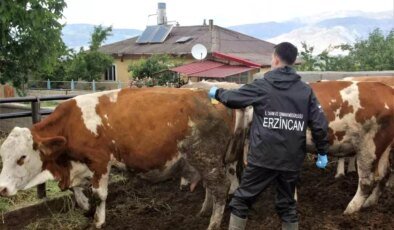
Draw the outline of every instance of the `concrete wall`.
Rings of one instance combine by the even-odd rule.
[[[118,81],[125,82],[129,82],[131,78],[131,73],[129,73],[128,68],[131,64],[137,63],[143,59],[145,58],[143,58],[137,57],[139,58],[122,58],[124,59],[119,58],[115,58],[113,63],[115,66],[116,76],[116,80]],[[170,58],[173,62],[177,62],[181,63],[186,64],[190,63],[197,60],[195,60],[189,57],[182,58],[174,57]],[[104,80],[104,76],[103,74],[102,80]]]
[[[307,82],[314,82],[324,80],[336,80],[341,79],[346,77],[350,77],[371,76],[393,76],[394,78],[394,71],[373,71],[351,72],[329,72],[331,71],[325,72],[305,72],[299,71],[301,72],[296,72],[303,78],[301,79]],[[264,73],[260,73],[255,74],[254,79],[263,77]]]
[[[93,93],[93,91],[84,90],[82,91],[60,90],[28,90],[27,92],[27,96],[43,96],[62,95],[81,95],[91,93]]]

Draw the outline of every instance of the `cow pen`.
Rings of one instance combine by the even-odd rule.
[[[179,191],[179,178],[175,178],[165,182],[154,184],[135,178],[125,180],[115,181],[110,185],[108,197],[107,222],[103,229],[133,229],[137,230],[156,229],[205,229],[209,222],[209,217],[196,216],[204,199],[204,190],[200,184],[195,192]],[[377,205],[350,216],[345,216],[341,214],[357,188],[357,176],[354,172],[340,179],[334,179],[335,169],[331,164],[328,169],[323,171],[315,168],[313,159],[309,158],[305,160],[305,166],[301,178],[299,192],[299,211],[301,216],[300,225],[301,229],[394,229],[394,189],[386,189]],[[87,215],[78,209],[71,200],[70,193],[59,198],[3,214],[0,229],[90,229],[91,215]],[[274,190],[271,188],[263,194],[252,210],[247,229],[279,229],[281,224],[274,210]],[[0,119],[11,119],[11,117],[32,117],[33,123],[39,121],[41,116],[50,114],[51,110],[40,110],[40,102],[48,100],[64,100],[73,96],[33,97],[15,99],[8,99],[0,100],[0,103],[25,102],[31,103],[31,111],[18,113],[0,114]],[[227,229],[229,211],[227,207],[221,229]]]

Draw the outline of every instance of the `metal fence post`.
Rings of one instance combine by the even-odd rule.
[[[47,81],[47,89],[50,90],[51,88],[51,84],[49,78]]]
[[[92,83],[92,91],[95,92],[96,92],[96,87],[95,80],[93,80]]]
[[[33,124],[37,123],[41,120],[40,107],[40,102],[38,97],[37,100],[31,102],[32,114],[32,120]],[[37,195],[39,199],[45,198],[46,196],[46,187],[44,182],[43,184],[41,184],[37,185]]]
[[[75,89],[75,85],[74,80],[71,80],[71,91],[74,91]]]

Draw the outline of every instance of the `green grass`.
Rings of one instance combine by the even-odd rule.
[[[64,205],[69,205],[69,211],[65,213],[53,213],[47,217],[38,219],[34,222],[24,227],[24,229],[30,230],[47,229],[59,229],[63,230],[79,229],[83,229],[88,226],[91,222],[91,220],[83,215],[84,211],[80,209],[73,208],[71,200]]]
[[[43,101],[40,103],[40,107],[52,107],[50,108],[58,106],[60,103],[59,101]]]
[[[12,210],[31,204],[40,201],[38,200],[37,195],[36,188],[31,188],[31,189],[23,191],[19,191],[15,196],[9,197],[0,197],[0,212],[4,212]],[[61,192],[56,181],[48,181],[46,184],[47,197],[50,198],[56,197],[64,194],[67,192]]]

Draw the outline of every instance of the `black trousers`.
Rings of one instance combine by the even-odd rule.
[[[299,177],[299,172],[287,171],[279,171],[255,166],[248,164],[242,176],[241,184],[235,192],[230,204],[231,209],[233,214],[242,218],[247,218],[250,207],[256,200],[260,193],[264,191],[270,184],[275,183],[276,185],[276,194],[275,207],[278,214],[283,222],[291,223],[298,222],[298,217],[296,209],[296,202],[294,198],[296,184]]]

